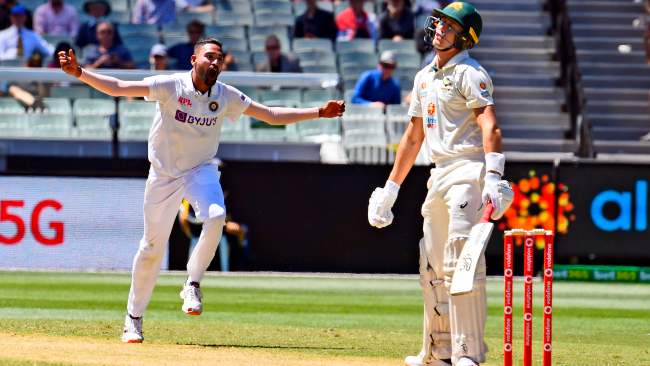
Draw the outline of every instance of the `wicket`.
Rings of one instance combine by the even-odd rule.
[[[532,366],[532,338],[533,302],[534,250],[536,238],[543,237],[544,241],[544,266],[543,285],[544,289],[543,326],[543,353],[542,366],[551,366],[552,344],[552,297],[553,275],[553,232],[549,230],[539,229],[530,230],[515,229],[504,232],[504,354],[504,366],[512,366],[512,325],[513,303],[513,267],[514,237],[523,237],[524,245],[524,302],[523,307],[524,311],[523,320],[523,366]]]

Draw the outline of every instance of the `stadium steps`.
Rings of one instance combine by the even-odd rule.
[[[604,50],[614,50],[618,51],[619,45],[629,45],[633,51],[644,50],[643,39],[636,37],[613,38],[609,37],[574,37],[574,43],[576,47],[581,49]]]
[[[626,114],[637,115],[644,115],[648,116],[650,113],[650,107],[647,101],[604,101],[591,101],[587,102],[586,109],[588,114],[607,114],[622,115]],[[647,119],[649,129],[650,127],[650,118]]]
[[[589,24],[572,24],[572,32],[574,37],[599,37],[624,38],[643,38],[643,29],[634,27],[632,24],[628,25],[606,24],[596,24],[593,23]]]
[[[611,75],[589,75],[583,74],[582,81],[584,87],[597,87],[620,88],[633,88],[650,89],[650,75],[625,76]],[[615,66],[613,66],[611,70],[615,70]]]
[[[579,1],[569,1],[567,5],[570,12],[574,13],[600,13],[621,14],[625,13],[638,14],[643,10],[641,3],[636,3],[633,1],[588,1],[583,0]]]
[[[552,37],[540,35],[488,35],[480,37],[480,47],[495,47],[518,48],[541,48],[550,49],[555,47],[555,42]]]
[[[599,24],[604,25],[608,24],[613,25],[624,25],[628,26],[633,23],[635,19],[638,19],[640,13],[629,13],[615,14],[608,12],[597,12],[593,13],[578,13],[574,15],[571,19],[573,24]]]
[[[647,101],[650,96],[650,92],[648,90],[627,88],[611,88],[589,87],[584,89],[587,100],[627,101]]]
[[[531,136],[527,136],[526,138],[504,137],[503,143],[504,151],[532,152],[536,153],[549,152],[556,152],[573,153],[577,148],[575,141],[561,138],[555,139],[536,139]]]
[[[629,141],[619,140],[615,141],[607,140],[595,140],[594,143],[595,149],[599,152],[605,153],[622,154],[650,155],[650,142],[646,141]]]
[[[637,76],[650,75],[650,66],[645,64],[633,63],[617,63],[615,66],[617,75],[626,76]],[[580,69],[584,74],[593,75],[611,74],[612,68],[611,63],[599,62],[585,62],[580,64]]]
[[[494,97],[498,104],[502,99],[534,99],[538,100],[547,99],[551,99],[561,101],[565,100],[564,92],[561,88],[555,87],[544,87],[522,86],[524,87],[516,86],[501,86],[495,90]]]
[[[645,55],[645,51],[639,50],[632,50],[627,53],[623,53],[616,49],[606,50],[578,49],[577,52],[578,63],[587,62],[607,62],[611,64],[614,63],[635,63],[639,64],[644,63],[646,59]]]
[[[533,62],[504,60],[492,61],[488,60],[480,64],[490,73],[496,73],[535,74],[544,74],[546,75],[551,74],[558,78],[560,72],[559,63],[555,61],[531,61]]]

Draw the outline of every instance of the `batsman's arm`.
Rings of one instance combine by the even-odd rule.
[[[305,108],[269,107],[257,102],[253,101],[243,113],[272,125],[285,125],[311,119],[340,117],[345,110],[345,102],[340,100],[330,100],[321,107]]]
[[[149,95],[149,87],[147,83],[143,81],[125,81],[109,76],[99,74],[84,69],[78,64],[74,52],[71,48],[67,54],[64,50],[58,53],[59,60],[62,70],[68,74],[77,78],[83,82],[100,91],[112,96],[144,97]]]
[[[502,150],[502,136],[501,131],[498,125],[495,113],[495,109],[493,105],[490,105],[478,108],[474,108],[474,112],[476,117],[477,123],[480,127],[482,131],[483,144],[485,153],[496,152],[500,153]]]
[[[395,182],[397,185],[401,185],[408,174],[414,163],[420,150],[424,138],[423,121],[422,117],[411,117],[410,123],[400,141],[392,171],[389,176],[389,181]]]

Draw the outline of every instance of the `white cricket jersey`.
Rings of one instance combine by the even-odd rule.
[[[438,71],[435,67],[435,60],[416,74],[412,94],[412,99],[408,114],[413,117],[422,117],[425,136],[425,147],[430,159],[434,163],[451,158],[467,155],[477,156],[483,153],[482,140],[482,132],[476,121],[474,109],[494,104],[492,97],[493,89],[492,81],[486,70],[475,60],[469,57],[468,51],[462,51],[453,57]]]
[[[156,114],[149,133],[148,146],[148,158],[156,174],[173,177],[180,177],[193,168],[212,160],[217,153],[222,124],[235,122],[251,102],[250,98],[232,86],[217,81],[213,86],[209,97],[207,92],[203,94],[196,90],[193,84],[190,72],[148,77],[144,79],[149,85],[149,95],[146,100],[157,101]]]

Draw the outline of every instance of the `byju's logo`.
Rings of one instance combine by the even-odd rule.
[[[640,180],[635,182],[635,188],[634,192],[609,190],[599,193],[593,200],[591,206],[591,216],[594,224],[600,229],[604,231],[618,231],[616,230],[628,231],[632,230],[632,223],[634,220],[634,230],[639,231],[645,231],[647,227],[648,182],[644,180]],[[604,212],[605,206],[610,204],[618,207],[617,217],[606,217]]]

